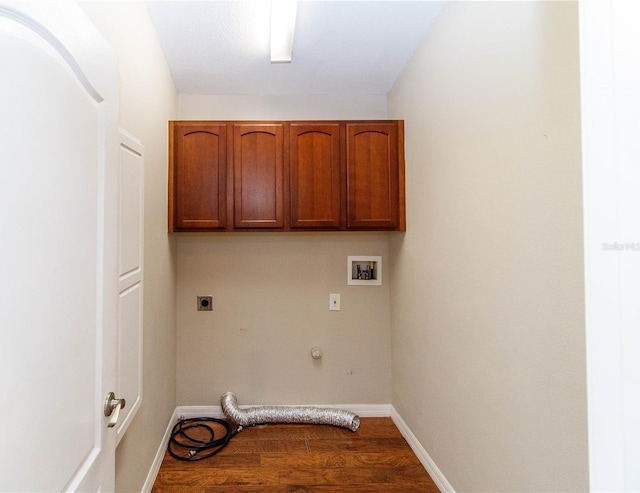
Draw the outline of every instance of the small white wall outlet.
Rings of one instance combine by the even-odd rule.
[[[332,311],[339,311],[340,309],[340,294],[332,293],[330,293],[330,305],[329,309]]]

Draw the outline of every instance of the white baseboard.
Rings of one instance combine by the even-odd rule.
[[[152,464],[141,491],[141,493],[150,493],[154,484],[162,463],[168,442],[170,438],[173,427],[179,418],[176,408],[170,420],[155,456]]]
[[[439,490],[443,493],[455,493],[454,489],[418,440],[410,429],[406,423],[392,405],[391,407],[391,418],[411,448],[436,484]]]
[[[456,493],[453,488],[431,458],[393,406],[389,404],[358,404],[356,405],[320,405],[314,407],[320,407],[349,410],[364,418],[369,417],[390,417],[393,421],[409,445],[438,487],[442,493]],[[142,493],[150,493],[162,463],[171,432],[178,420],[182,418],[186,419],[200,417],[225,418],[220,406],[178,406],[174,412],[168,425],[164,436],[155,457],[142,489]],[[241,408],[252,406],[239,406]]]

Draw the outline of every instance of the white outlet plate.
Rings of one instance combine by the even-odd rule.
[[[329,309],[332,311],[338,311],[341,309],[340,306],[340,294],[332,293],[330,293],[330,302]]]

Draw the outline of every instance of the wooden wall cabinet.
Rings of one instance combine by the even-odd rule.
[[[340,123],[302,123],[292,122],[290,126],[290,169],[289,173],[291,229],[319,228],[324,229],[340,229],[342,219],[341,215],[342,193],[342,173],[340,127]]]
[[[227,223],[227,196],[226,192],[227,166],[227,128],[226,124],[198,122],[181,122],[171,125],[169,169],[169,231],[225,230]]]
[[[397,229],[400,224],[400,187],[397,123],[370,123],[347,123],[347,189],[348,205],[347,228],[371,230],[384,229]]]
[[[169,123],[170,135],[169,184],[169,231],[233,231],[270,230],[274,231],[357,230],[364,231],[405,230],[404,163],[404,130],[402,121],[337,121],[239,122],[173,121]]]
[[[233,205],[234,229],[280,229],[284,227],[284,123],[269,124],[263,123],[233,123],[233,196],[229,203]]]

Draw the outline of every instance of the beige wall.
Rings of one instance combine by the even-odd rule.
[[[175,273],[175,240],[167,236],[167,192],[167,121],[177,116],[177,95],[161,49],[143,3],[139,2],[87,2],[80,5],[102,32],[118,55],[120,74],[120,126],[141,140],[145,148],[145,246],[144,250],[145,274],[143,404],[116,450],[116,491],[140,491],[143,485],[175,406],[175,362],[176,358],[175,311],[176,284]]]
[[[221,394],[230,389],[237,394],[240,404],[362,404],[389,403],[391,396],[391,375],[389,317],[389,283],[385,281],[382,286],[347,286],[347,255],[378,255],[383,257],[383,266],[388,257],[388,238],[387,234],[323,233],[223,233],[215,235],[183,235],[178,240],[178,401],[179,405],[218,405]],[[213,312],[197,312],[196,296],[213,294]],[[329,293],[341,293],[341,311],[329,311]],[[313,360],[309,350],[318,345],[323,352],[322,360]]]
[[[254,95],[213,95],[207,96],[201,95],[181,94],[179,98],[179,119],[206,119],[230,120],[253,119],[257,120],[350,119],[387,119],[386,95],[293,95],[289,96],[267,95],[262,96]]]
[[[456,491],[586,491],[588,487],[580,143],[578,43],[578,8],[574,2],[449,2],[390,93],[388,104],[390,118],[405,118],[407,177],[407,234],[391,240],[392,288],[393,403]]]
[[[236,391],[240,404],[358,404],[389,403],[391,396],[391,375],[389,317],[389,283],[385,281],[381,287],[346,286],[347,255],[382,255],[384,264],[387,259],[389,234],[327,233],[223,233],[207,235],[179,235],[178,240],[178,404],[183,405],[218,405],[221,394],[228,390]],[[347,98],[338,96],[282,97],[180,95],[180,119],[265,119],[386,118],[386,99],[384,95]],[[214,312],[196,312],[196,296],[211,293],[214,297]],[[329,311],[329,293],[341,293],[342,311]],[[310,348],[319,345],[325,354],[319,362],[311,359]]]

